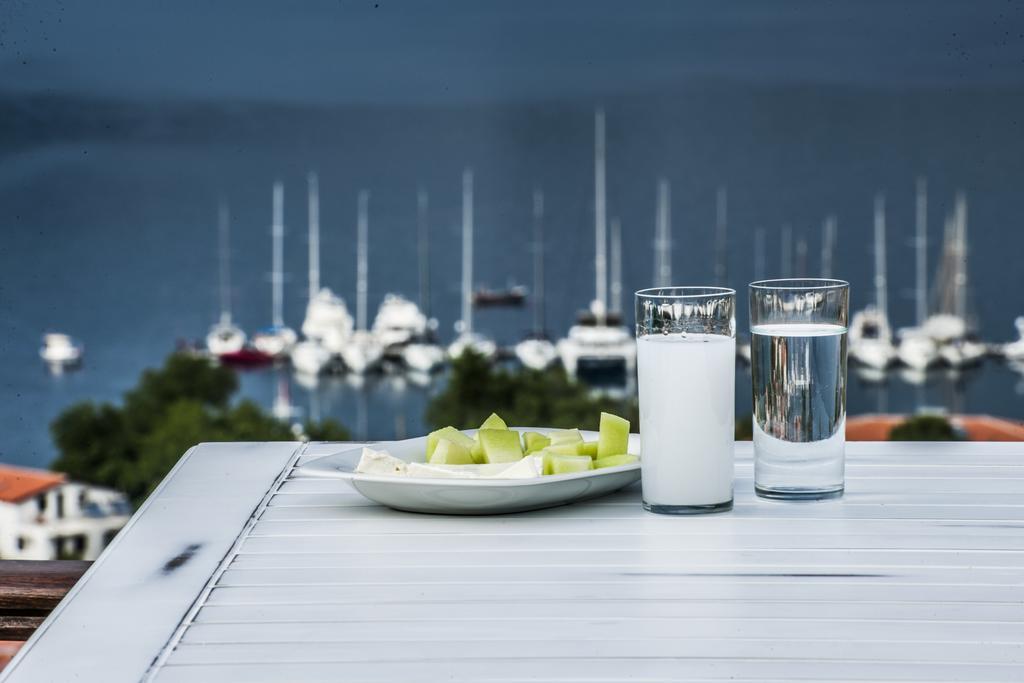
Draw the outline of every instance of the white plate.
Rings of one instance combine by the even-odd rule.
[[[354,472],[364,446],[359,446],[317,459],[297,468],[297,476],[338,478],[348,480],[364,496],[378,503],[399,510],[424,513],[458,515],[480,515],[519,512],[567,504],[608,494],[638,481],[640,477],[639,463],[622,466],[562,475],[552,475],[531,479],[447,479],[368,475]],[[394,456],[410,462],[424,462],[427,436],[407,440],[369,444],[372,448],[386,450]],[[629,452],[640,453],[639,435],[630,434]],[[541,428],[514,428],[518,431],[534,431],[545,433],[553,430]],[[597,432],[582,432],[586,440],[596,440]],[[477,430],[465,430],[471,436]]]

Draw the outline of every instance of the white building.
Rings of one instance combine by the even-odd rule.
[[[115,491],[67,481],[62,473],[0,465],[0,558],[28,560],[77,559],[94,560],[130,518],[130,506],[124,495]]]

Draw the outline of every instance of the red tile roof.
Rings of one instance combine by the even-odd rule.
[[[17,503],[38,494],[46,491],[66,481],[65,475],[49,471],[0,465],[0,502]]]
[[[982,415],[950,415],[949,419],[953,425],[964,430],[969,440],[976,441],[1024,441],[1024,423],[1008,419]],[[908,415],[865,415],[847,418],[846,434],[849,441],[881,441],[888,440],[891,429],[906,420]]]

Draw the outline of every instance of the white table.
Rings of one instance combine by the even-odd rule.
[[[472,518],[418,516],[375,507],[340,481],[295,478],[293,465],[340,448],[335,444],[203,444],[189,453],[0,677],[12,683],[86,681],[218,681],[412,681],[915,680],[1024,680],[1024,444],[925,444],[861,443],[848,446],[847,495],[840,501],[789,504],[754,498],[750,444],[737,444],[736,508],[730,513],[681,519],[643,513],[636,489],[575,506],[508,516]]]

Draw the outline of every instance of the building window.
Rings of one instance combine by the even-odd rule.
[[[53,538],[53,543],[56,559],[65,560],[79,560],[83,559],[87,546],[87,540],[85,535],[81,534],[70,536],[58,536]]]
[[[24,550],[28,546],[29,542],[27,538],[23,536],[19,536],[17,539],[17,548],[19,551]]]
[[[44,513],[47,508],[47,497],[45,493],[37,496],[36,499],[37,504],[39,513]]]
[[[56,499],[56,518],[61,520],[64,516],[64,497],[63,493],[59,492],[55,495]]]

